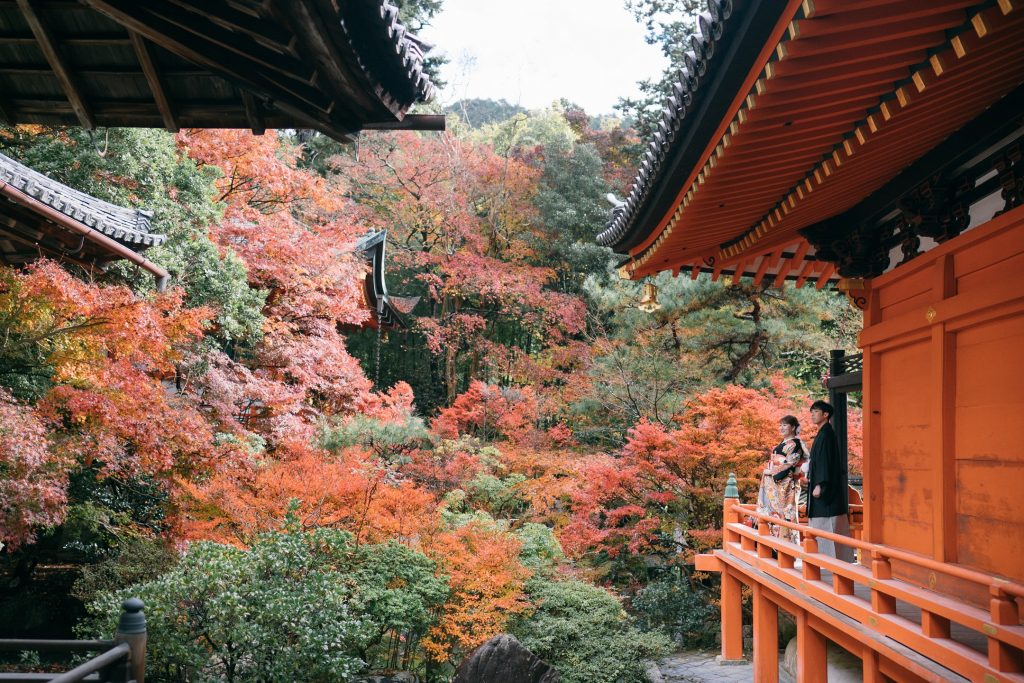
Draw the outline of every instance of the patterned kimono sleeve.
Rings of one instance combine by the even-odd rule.
[[[798,464],[802,458],[806,457],[806,452],[802,447],[802,442],[798,439],[794,439],[786,441],[783,447],[786,466],[792,466]]]

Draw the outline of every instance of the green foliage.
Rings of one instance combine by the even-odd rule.
[[[510,119],[492,126],[486,127],[477,135],[493,143],[495,150],[502,155],[527,152],[539,147],[543,148],[545,154],[566,153],[570,152],[579,137],[564,116],[562,111],[556,108],[550,108],[525,114],[518,114]]]
[[[527,594],[534,608],[528,614],[514,618],[509,629],[529,650],[558,670],[564,683],[643,683],[647,680],[644,671],[644,662],[665,653],[669,644],[664,636],[654,633],[643,633],[632,626],[618,599],[601,588],[573,579],[557,581],[535,578],[527,583]]]
[[[576,144],[566,151],[559,148],[546,150],[543,174],[535,201],[545,226],[546,240],[538,246],[538,263],[558,270],[561,290],[579,294],[584,280],[589,274],[605,271],[611,251],[594,243],[594,236],[604,229],[607,218],[604,196],[610,189],[603,176],[603,163],[596,149],[591,144]]]
[[[422,419],[412,415],[403,423],[384,421],[360,415],[349,418],[340,418],[322,426],[320,436],[321,447],[336,453],[350,447],[356,446],[368,449],[390,462],[405,461],[410,452],[428,443],[429,434]]]
[[[152,580],[173,568],[179,560],[179,555],[167,543],[164,539],[133,535],[128,535],[119,541],[115,552],[99,563],[82,565],[81,572],[72,589],[71,594],[85,604],[92,602],[105,592],[118,591],[132,585]]]
[[[474,509],[486,511],[495,518],[508,519],[522,513],[528,508],[529,504],[517,487],[526,480],[526,475],[515,473],[503,478],[488,474],[481,473],[466,484],[467,502]]]
[[[614,443],[639,419],[669,423],[691,392],[731,382],[753,387],[764,386],[774,373],[798,377],[806,391],[820,391],[822,370],[830,348],[855,348],[858,314],[839,297],[809,287],[774,289],[768,282],[756,287],[747,280],[740,283],[714,282],[702,275],[696,280],[664,273],[654,278],[661,308],[650,314],[636,308],[642,283],[624,281],[610,268],[604,274],[589,277],[584,284],[591,313],[590,332],[594,338],[589,390],[574,404],[574,429],[581,440],[599,443]]]
[[[626,0],[626,7],[633,13],[636,20],[645,25],[645,40],[650,44],[659,45],[669,64],[658,81],[647,79],[639,82],[640,95],[636,98],[620,98],[615,108],[631,120],[643,139],[648,140],[652,137],[673,83],[678,77],[679,72],[684,63],[683,56],[690,48],[689,36],[696,30],[695,16],[702,8],[702,0]]]
[[[129,595],[143,598],[149,625],[148,678],[157,681],[348,681],[369,666],[383,662],[394,640],[414,641],[430,627],[432,610],[446,599],[446,581],[435,576],[434,564],[422,555],[397,544],[355,546],[350,533],[323,529],[307,533],[290,530],[262,535],[248,551],[206,542],[193,545],[177,567],[156,579],[99,597],[88,606],[93,618],[82,628],[83,633],[102,635],[112,632],[120,601]]]
[[[520,561],[536,576],[550,576],[554,571],[565,559],[560,543],[551,528],[542,524],[527,522],[515,531],[516,536],[522,544],[522,549],[520,553]]]
[[[153,211],[151,231],[167,236],[165,244],[147,251],[147,257],[166,268],[172,275],[171,285],[184,287],[188,306],[210,305],[216,312],[216,333],[226,342],[259,338],[263,323],[262,311],[266,294],[249,288],[244,264],[231,252],[222,253],[211,241],[205,229],[220,220],[223,211],[216,199],[214,181],[220,172],[213,166],[199,166],[177,148],[173,134],[150,129],[107,129],[95,133],[76,128],[50,129],[28,133],[25,129],[0,127],[0,150],[32,168],[74,188],[114,204]],[[114,264],[110,273],[131,284],[139,292],[153,287],[152,278],[125,262]]]
[[[681,646],[687,648],[713,648],[719,628],[719,611],[714,602],[718,591],[717,584],[710,587],[696,580],[680,568],[671,568],[638,590],[631,602],[639,626],[648,631],[659,631]]]

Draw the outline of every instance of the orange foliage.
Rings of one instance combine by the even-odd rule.
[[[430,539],[424,550],[438,563],[441,570],[449,575],[450,594],[435,625],[424,639],[423,646],[430,656],[437,661],[448,661],[457,653],[464,654],[503,631],[508,618],[527,609],[529,605],[523,594],[523,586],[530,573],[518,560],[521,544],[513,535],[474,522],[457,529],[440,533]]]
[[[411,543],[437,527],[436,498],[410,481],[403,481],[371,455],[357,449],[348,449],[338,457],[312,447],[292,444],[282,450],[280,459],[251,467],[225,468],[204,484],[182,481],[179,504],[184,511],[181,532],[186,538],[212,540],[243,545],[257,533],[278,527],[291,505],[296,504],[295,512],[304,528],[333,527],[351,531],[359,542],[383,542],[390,539]]]
[[[786,414],[798,412],[784,384],[777,382],[771,389],[759,391],[736,386],[708,390],[688,401],[682,414],[676,417],[677,429],[642,421],[630,431],[627,443],[618,456],[593,459],[585,468],[582,485],[575,496],[573,519],[560,536],[566,550],[577,555],[601,550],[612,556],[623,553],[694,551],[717,543],[721,519],[720,498],[728,472],[736,472],[746,497],[756,494],[757,479],[770,449],[778,442],[778,419]],[[689,532],[687,543],[680,540],[680,532]]]
[[[67,481],[64,462],[50,451],[46,432],[42,423],[31,408],[18,403],[4,390],[0,388],[0,470],[3,474],[0,482],[0,541],[12,550],[24,543],[34,541],[36,528],[55,525],[63,521]]]
[[[173,377],[184,347],[200,338],[209,309],[185,309],[180,289],[145,301],[125,287],[104,287],[79,281],[51,261],[40,261],[22,275],[12,275],[1,305],[21,312],[17,322],[19,334],[34,336],[47,350],[46,363],[53,368],[55,385],[39,402],[38,411],[51,427],[54,446],[67,457],[89,465],[98,461],[107,472],[159,474],[194,471],[205,468],[214,456],[213,434],[200,412],[160,380]]]

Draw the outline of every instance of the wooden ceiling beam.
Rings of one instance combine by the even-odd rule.
[[[67,37],[62,36],[60,43],[73,47],[108,47],[114,45],[130,46],[130,40],[122,34]],[[0,34],[0,45],[21,46],[33,46],[37,44],[36,38],[30,34]]]
[[[813,261],[807,261],[797,277],[795,285],[797,289],[802,288],[807,279],[817,264]]]
[[[872,52],[874,45],[890,43],[895,40],[908,40],[927,36],[932,45],[940,45],[945,42],[945,31],[962,25],[968,18],[963,9],[924,17],[916,21],[899,24],[878,26],[863,29],[839,32],[826,36],[802,38],[781,43],[785,48],[785,57],[782,62],[789,58],[814,57],[831,53]]]
[[[1024,108],[1024,86],[1019,86],[994,104],[977,117],[902,171],[880,189],[851,209],[848,214],[859,222],[867,220],[884,213],[905,194],[935,174],[962,165],[1018,128],[1020,124],[1020,113]]]
[[[347,97],[335,102],[336,111],[331,114],[337,120],[356,120],[353,106],[367,110],[383,106],[388,107],[393,116],[400,117],[401,111],[396,109],[393,102],[386,102],[366,94],[359,88],[353,88],[353,75],[348,73],[345,68],[347,61],[339,54],[338,39],[331,40],[331,35],[326,36],[318,27],[325,24],[317,18],[320,16],[316,3],[308,0],[295,0],[290,7],[296,32],[300,36],[299,47],[306,59],[320,65],[319,74],[323,76],[335,91],[347,93]],[[331,25],[327,22],[328,32],[340,32],[340,27]]]
[[[297,58],[294,35],[278,21],[268,21],[247,12],[243,12],[227,4],[219,4],[214,11],[209,3],[203,4],[188,0],[169,0],[169,2],[201,21],[209,21],[233,32],[243,33],[256,42],[280,54]]]
[[[763,255],[761,263],[753,279],[753,285],[756,287],[760,285],[771,263],[775,256],[775,252],[771,252]]]
[[[888,26],[895,22],[919,21],[925,17],[958,9],[964,9],[978,3],[978,0],[956,0],[944,3],[933,0],[919,0],[915,2],[905,2],[892,6],[880,8],[855,9],[844,11],[841,16],[822,16],[794,21],[800,38],[807,38],[861,30],[882,26]]]
[[[154,100],[164,122],[164,126],[168,131],[175,132],[179,129],[171,103],[163,86],[157,66],[144,37],[134,31],[129,31],[130,38],[137,58],[141,67]]]
[[[825,287],[835,271],[835,267],[834,264],[826,262],[823,271],[819,274],[816,285],[816,289],[820,291]]]
[[[96,263],[83,260],[67,253],[59,247],[46,244],[40,241],[36,241],[19,234],[12,229],[0,225],[0,235],[9,240],[27,247],[35,251],[37,255],[46,254],[54,257],[59,260],[63,260],[87,268],[95,267]],[[22,252],[14,252],[17,254]]]
[[[96,126],[95,120],[89,107],[76,84],[71,71],[58,50],[57,45],[48,28],[33,8],[30,0],[18,0],[18,6],[25,20],[36,39],[41,50],[52,69],[76,115],[82,127],[93,130]]]
[[[202,41],[269,70],[307,85],[314,85],[316,77],[316,69],[297,58],[266,46],[265,41],[259,41],[247,32],[224,27],[231,22],[222,21],[218,15],[220,8],[200,13],[186,12],[168,2],[155,2],[151,0],[136,0],[129,9],[123,1],[115,3],[124,6],[134,16],[161,27],[161,31],[172,27],[191,35],[195,39]],[[250,39],[251,44],[240,44],[239,33]]]
[[[246,87],[274,100],[283,110],[284,100],[292,99],[292,110],[302,112],[302,118],[307,121],[319,121],[314,127],[320,127],[319,119],[311,113],[310,108],[326,114],[334,104],[319,88],[310,85],[316,72],[297,60],[283,56],[255,44],[244,49],[231,43],[230,32],[208,22],[205,26],[192,25],[182,26],[184,20],[180,17],[169,20],[170,8],[159,3],[122,0],[82,0],[90,6],[110,16],[130,30],[145,36],[148,40],[183,58],[227,75],[239,88]]]
[[[919,61],[912,58],[921,51],[928,49],[943,41],[937,39],[933,33],[896,40],[892,40],[873,45],[870,50],[851,50],[847,52],[835,54],[821,54],[813,53],[803,57],[788,56],[784,61],[770,62],[766,68],[771,74],[771,79],[823,72],[830,73],[839,69],[861,65],[868,67],[879,64],[883,60],[889,60],[893,63],[906,62],[907,55],[911,56],[911,61]]]

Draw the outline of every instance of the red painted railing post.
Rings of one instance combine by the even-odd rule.
[[[1001,672],[1020,673],[1024,670],[1024,663],[1021,650],[995,637],[994,633],[988,633],[988,658],[990,666]],[[1011,599],[998,585],[990,585],[990,617],[995,624],[1017,626],[1020,622],[1020,617],[1017,606],[1016,601]]]
[[[735,661],[743,659],[742,627],[742,601],[740,580],[732,573],[728,567],[724,567],[721,576],[721,657],[723,661]],[[724,528],[736,521],[733,507],[738,504],[738,492],[734,473],[730,474],[727,484],[723,504],[723,522]],[[726,531],[724,538],[728,542],[731,535]],[[728,546],[724,552],[729,552]]]

